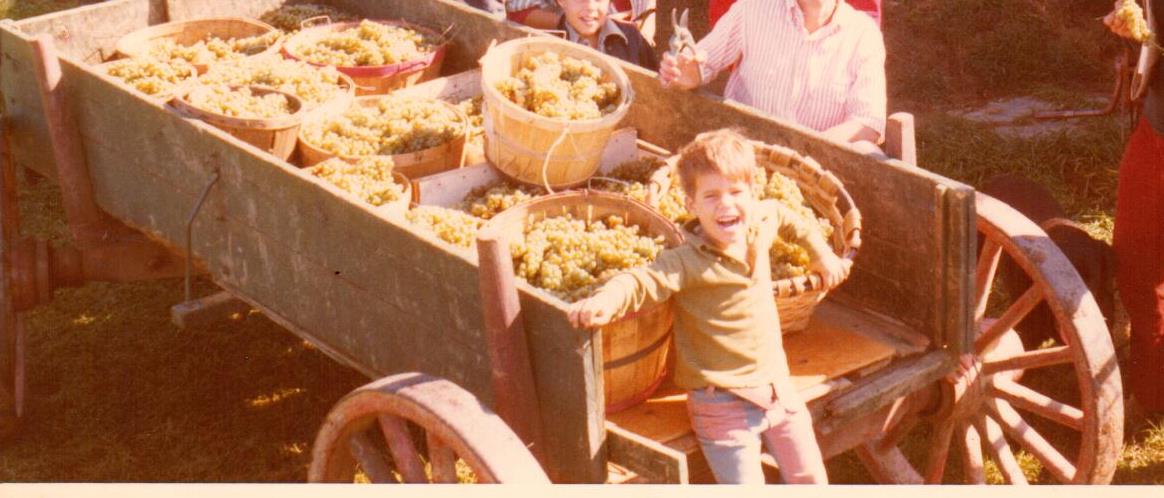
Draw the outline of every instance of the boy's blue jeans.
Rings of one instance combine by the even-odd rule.
[[[765,484],[761,461],[761,442],[776,459],[783,480],[790,484],[827,484],[827,477],[820,450],[813,431],[811,416],[802,402],[787,407],[776,400],[768,411],[723,389],[688,390],[688,408],[693,427],[707,461],[719,483],[748,484]]]

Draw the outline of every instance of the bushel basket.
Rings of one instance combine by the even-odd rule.
[[[229,116],[196,107],[189,103],[190,95],[196,92],[210,90],[210,87],[195,85],[186,88],[180,96],[172,100],[171,104],[184,115],[201,120],[218,128],[247,143],[272,154],[284,161],[295,151],[299,129],[304,116],[302,100],[293,94],[258,85],[248,85],[254,95],[262,95],[270,93],[281,94],[286,97],[292,108],[292,114],[270,118],[245,118]],[[232,85],[233,90],[241,87]]]
[[[603,378],[606,410],[610,414],[644,402],[665,379],[667,359],[669,353],[673,312],[672,305],[669,301],[656,307],[641,310],[600,328],[603,350]],[[622,216],[627,225],[638,225],[641,233],[651,236],[663,236],[665,247],[676,247],[682,243],[683,237],[678,227],[646,205],[621,195],[591,190],[580,190],[547,195],[516,205],[491,218],[481,230],[501,235],[497,238],[507,244],[524,236],[524,230],[528,222],[568,214],[580,220],[598,219],[610,215]]]
[[[216,37],[225,40],[259,36],[275,31],[274,27],[257,20],[238,17],[223,17],[177,21],[151,26],[134,31],[120,38],[116,44],[116,52],[125,57],[147,57],[152,44],[159,40],[171,40],[180,45],[187,46],[212,37]],[[278,54],[280,42],[276,41],[264,50],[245,57],[258,57]],[[209,64],[192,63],[200,75],[207,71]]]
[[[492,47],[481,60],[485,146],[485,157],[502,173],[519,182],[556,189],[580,185],[593,175],[599,166],[603,151],[611,134],[629,110],[634,93],[625,73],[614,60],[582,45],[551,37],[530,37],[511,40]],[[526,59],[546,52],[555,52],[561,55],[591,61],[603,72],[604,82],[614,81],[620,91],[620,101],[614,111],[597,119],[575,120],[548,118],[529,111],[506,98],[495,86],[500,81],[513,75]]]

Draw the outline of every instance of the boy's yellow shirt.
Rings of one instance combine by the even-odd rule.
[[[613,277],[594,296],[616,317],[672,299],[675,312],[674,332],[677,357],[673,382],[680,388],[697,389],[711,385],[723,388],[753,387],[774,384],[779,398],[795,397],[783,348],[778,315],[772,288],[768,250],[777,231],[786,238],[802,240],[809,236],[804,221],[781,210],[772,209],[764,213],[759,222],[750,227],[748,240],[754,261],[752,265],[729,256],[712,246],[693,229],[699,224],[687,225],[687,237],[684,245],[661,252],[654,264],[625,271]]]

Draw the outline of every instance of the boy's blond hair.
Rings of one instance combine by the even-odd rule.
[[[750,186],[753,181],[753,170],[756,164],[754,150],[750,141],[736,130],[727,128],[702,133],[696,136],[694,140],[681,149],[677,167],[677,172],[685,193],[691,199],[695,194],[696,180],[701,174],[714,173],[722,175],[733,181],[746,181]]]

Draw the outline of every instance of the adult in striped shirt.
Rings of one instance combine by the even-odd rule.
[[[725,90],[725,97],[757,108],[775,116],[815,130],[836,141],[878,143],[884,133],[886,114],[885,50],[881,32],[871,17],[838,0],[738,0],[719,21],[709,35],[699,42],[695,54],[685,51],[677,56],[663,55],[659,76],[663,85],[691,89],[711,80],[721,71],[734,65]]]

